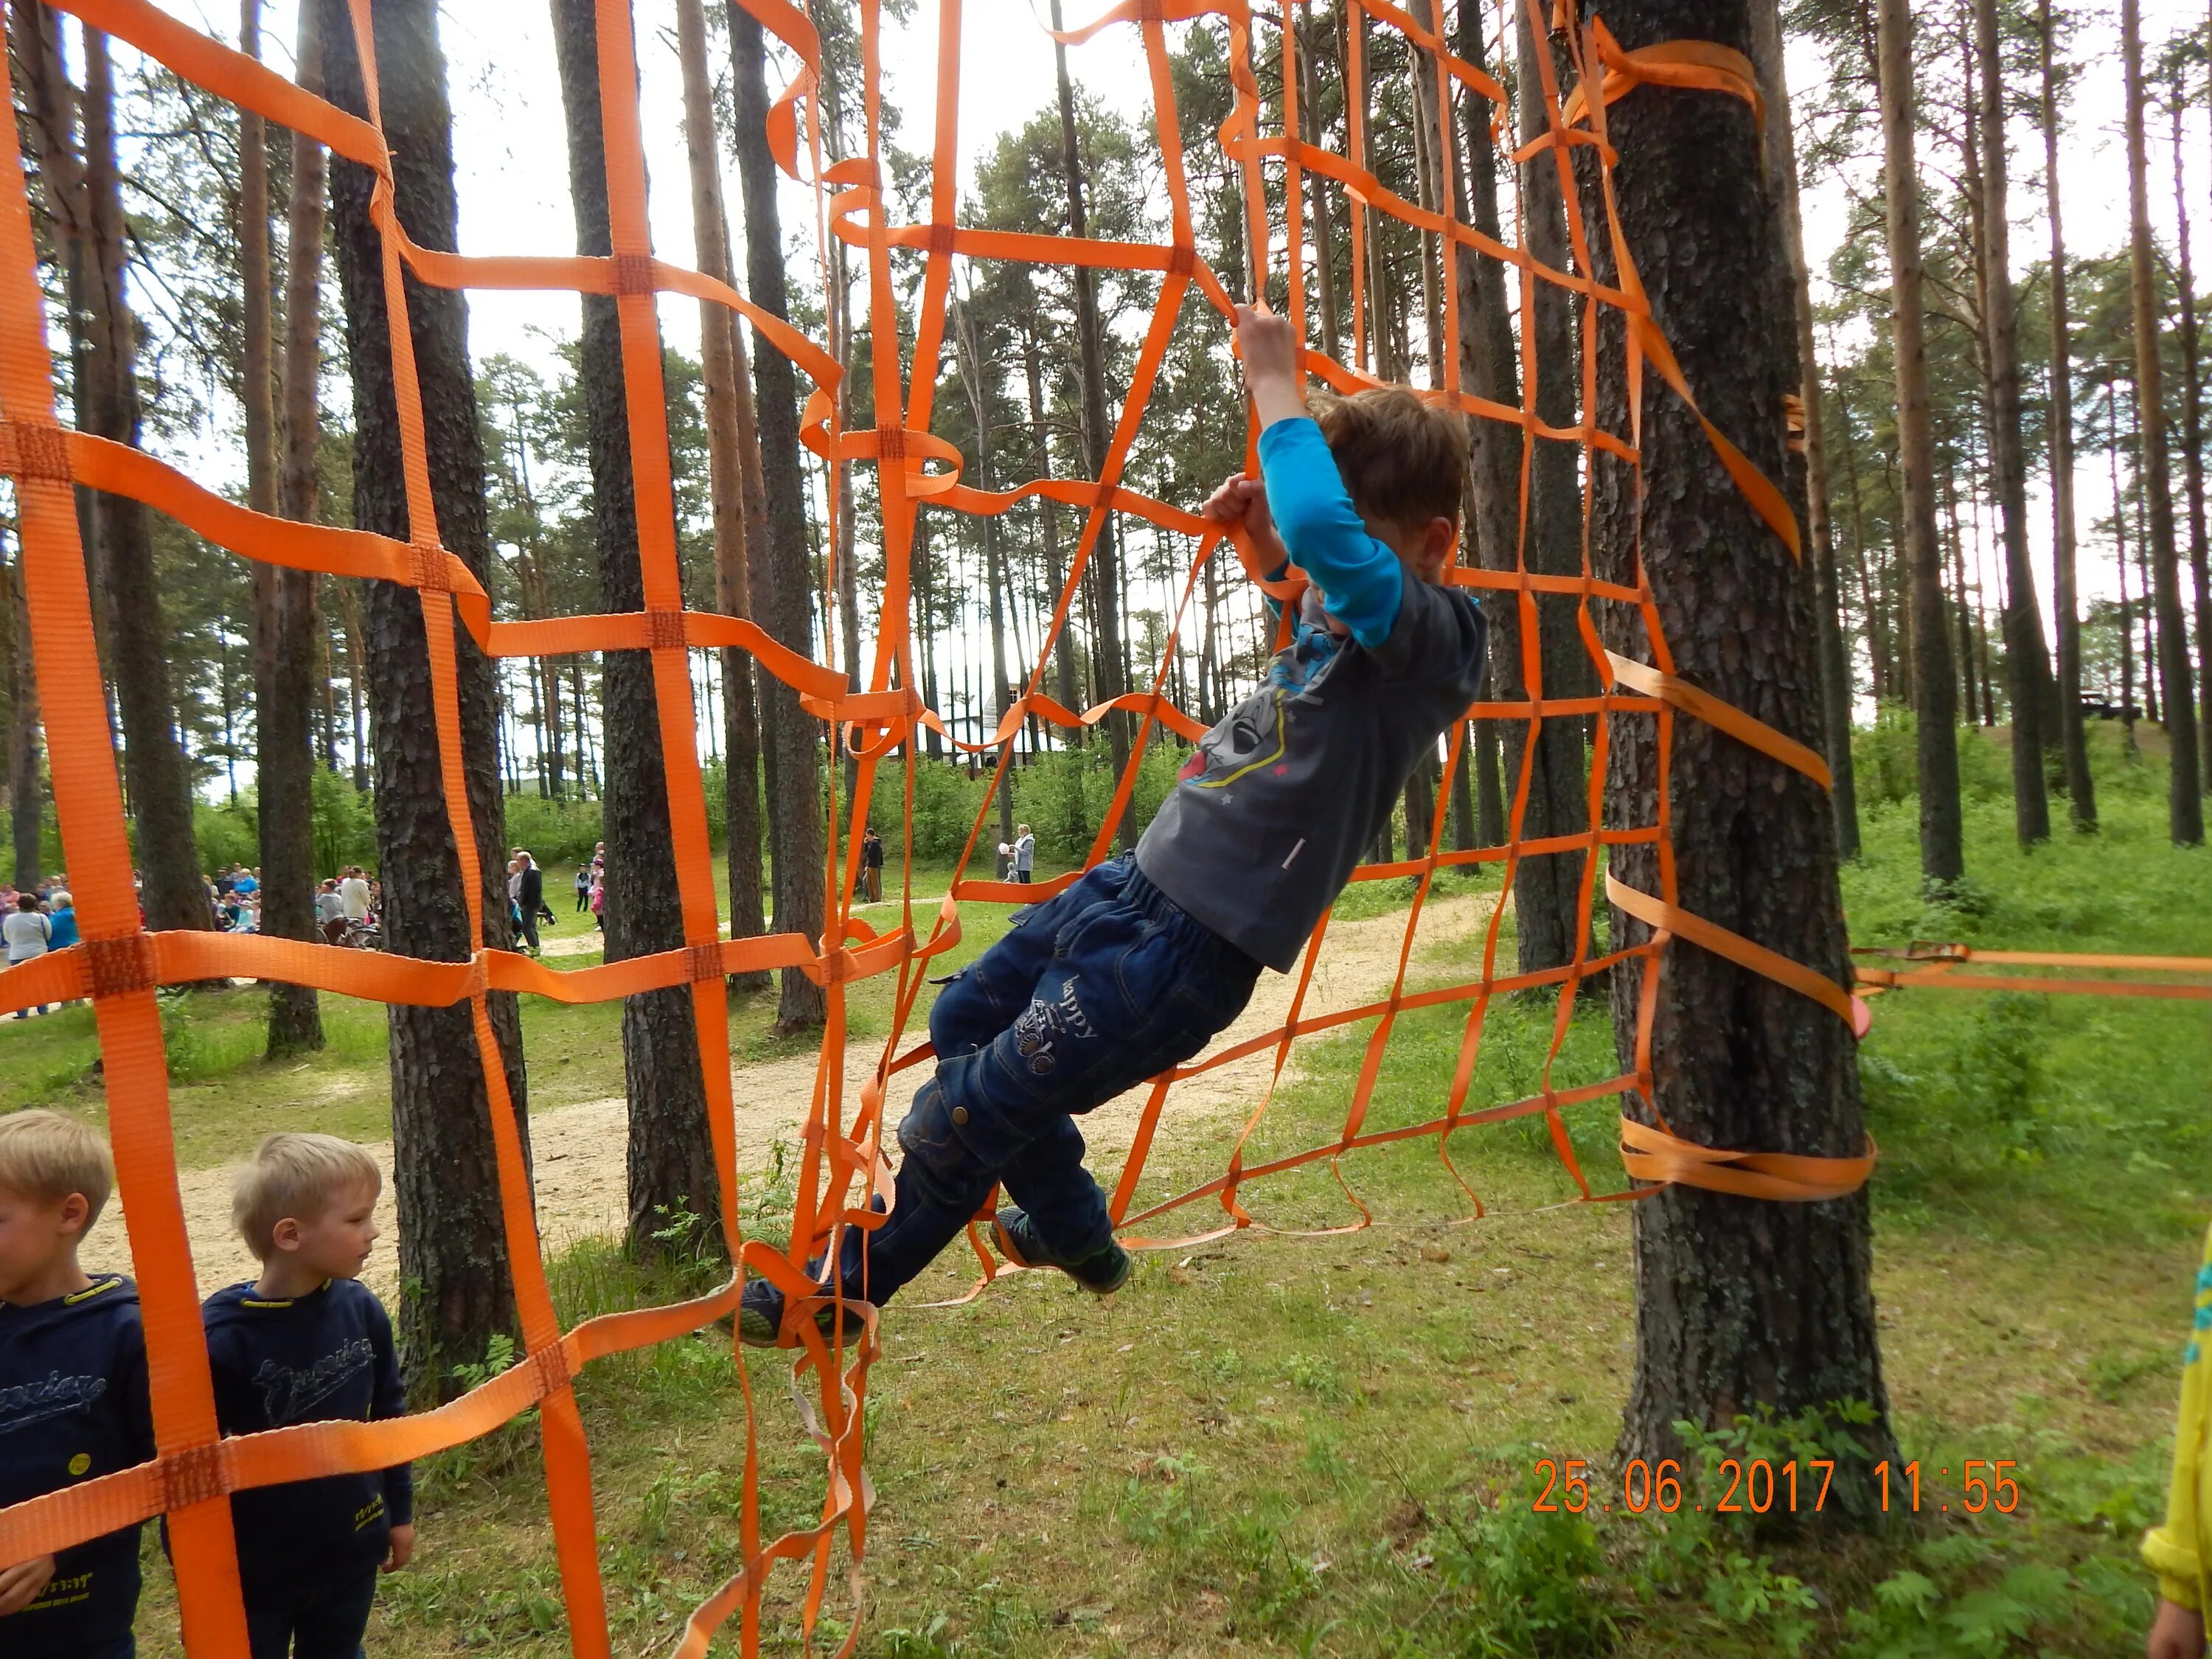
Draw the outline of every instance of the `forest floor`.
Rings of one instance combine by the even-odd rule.
[[[1540,1121],[1465,1132],[1453,1158],[1492,1212],[1477,1222],[1427,1139],[1347,1158],[1341,1173],[1376,1218],[1368,1231],[1303,1238],[1261,1232],[1143,1258],[1127,1289],[1098,1303],[1051,1274],[1017,1274],[957,1310],[919,1305],[968,1289],[974,1263],[958,1250],[888,1312],[867,1406],[874,1492],[860,1653],[885,1659],[1311,1655],[1401,1659],[1484,1655],[2104,1655],[2136,1646],[2151,1602],[2135,1540],[2160,1510],[2191,1281],[2212,1204],[2212,1026],[2200,1004],[1919,991],[1882,997],[1861,1061],[1881,1162],[1872,1187],[1884,1376],[1903,1455],[1920,1463],[1921,1515],[1909,1516],[1902,1468],[1887,1523],[1854,1536],[1799,1514],[1718,1518],[1725,1488],[1691,1470],[1680,1512],[1632,1514],[1610,1455],[1633,1358],[1629,1206],[1560,1204],[1575,1194]],[[754,1384],[766,1528],[811,1524],[822,1498],[820,1458],[785,1395],[786,1356],[744,1353],[711,1334],[599,1363],[580,1380],[616,1651],[665,1652],[689,1608],[732,1570],[745,1444],[739,1364]],[[1996,744],[1968,744],[1970,883],[1955,906],[1923,905],[1916,880],[1916,803],[1867,788],[1867,856],[1845,872],[1845,903],[1860,943],[1948,938],[1992,946],[2199,954],[2212,934],[2212,866],[2165,844],[2162,769],[2099,748],[2105,829],[2025,854],[2014,844]],[[419,1465],[421,1545],[414,1567],[384,1582],[369,1649],[393,1659],[568,1649],[529,1422]],[[212,1183],[268,1128],[313,1125],[373,1142],[388,1134],[380,1016],[325,998],[332,1046],[313,1061],[270,1066],[256,1057],[258,995],[181,998],[171,1012],[178,1139],[188,1182]],[[535,1141],[556,1243],[550,1270],[567,1320],[672,1295],[590,1231],[620,1210],[614,1115],[622,1060],[611,1013],[525,1001]],[[78,1010],[0,1030],[0,1110],[37,1102],[99,1116],[88,1016]],[[1372,1026],[1306,1041],[1247,1161],[1334,1137]],[[1465,1015],[1448,1007],[1402,1017],[1384,1057],[1369,1127],[1432,1115]],[[1341,1006],[1387,983],[1403,927],[1403,888],[1378,883],[1348,894],[1330,948],[1343,969],[1312,1006]],[[1471,1104],[1527,1094],[1553,1042],[1549,1000],[1493,1004]],[[1147,1167],[1146,1200],[1218,1174],[1238,1120],[1228,1099],[1173,1116]],[[813,1050],[769,1038],[768,1000],[749,999],[732,1015],[740,1100],[798,1101]],[[1469,978],[1494,887],[1463,883],[1423,921],[1413,984]],[[1357,1214],[1324,1164],[1247,1188],[1249,1207],[1284,1230],[1342,1227]],[[1577,1012],[1553,1073],[1562,1087],[1615,1069],[1610,1019],[1595,1006]],[[1621,1184],[1603,1101],[1568,1114],[1572,1147],[1600,1191]],[[141,1653],[178,1654],[168,1571],[149,1540]],[[1591,1513],[1539,1514],[1540,1463],[1587,1462]],[[769,1583],[765,1650],[797,1655],[802,1579],[787,1567]],[[1967,1460],[2011,1463],[2018,1509],[1968,1515]],[[748,1227],[774,1237],[790,1192],[753,1157],[743,1200]],[[865,1066],[889,1030],[882,987],[854,990],[855,1046]],[[1779,1431],[1752,1425],[1735,1449],[1786,1460]],[[1003,919],[971,908],[962,956],[988,943]],[[797,1116],[775,1109],[746,1144],[770,1147]],[[598,1200],[562,1208],[572,1161]]]

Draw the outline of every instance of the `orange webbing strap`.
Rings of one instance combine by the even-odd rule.
[[[1863,1156],[1830,1158],[1774,1153],[1726,1152],[1697,1146],[1624,1115],[1620,1120],[1623,1164],[1632,1178],[1655,1183],[1678,1183],[1767,1201],[1809,1202],[1840,1198],[1857,1190],[1871,1176],[1876,1152],[1870,1137]]]
[[[143,963],[123,805],[93,623],[66,441],[57,426],[44,306],[15,125],[9,120],[0,138],[0,416],[14,425],[21,574],[64,858],[80,878],[79,924],[88,944],[118,964],[109,993],[94,1005],[105,1066],[118,1188],[125,1205],[147,1340],[155,1443],[164,1459],[204,1460],[218,1438],[212,1390],[176,1175],[166,1066],[153,979]],[[206,1653],[244,1654],[246,1632],[227,1503],[197,1480],[175,1485],[170,1534],[184,1635]],[[0,62],[0,100],[13,107],[8,66]],[[0,1549],[9,1561],[45,1552]]]
[[[1857,946],[1854,951],[1857,983],[1868,995],[1914,986],[2173,1000],[2212,1000],[2212,957],[1979,950],[1963,944],[1915,943],[1905,950]],[[1957,969],[1972,963],[2006,967],[2062,968],[2144,974],[2178,974],[2197,976],[2186,979],[2122,980],[2035,975],[1978,975],[1958,973]],[[1887,959],[1912,964],[1899,968],[1878,966],[1866,958]]]

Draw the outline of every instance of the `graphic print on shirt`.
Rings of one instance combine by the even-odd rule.
[[[0,1435],[7,1435],[42,1422],[86,1411],[107,1391],[108,1378],[98,1375],[64,1376],[56,1370],[41,1381],[0,1389]]]
[[[1206,733],[1176,776],[1179,782],[1193,782],[1201,789],[1223,790],[1255,771],[1285,761],[1287,747],[1288,702],[1315,701],[1336,663],[1345,657],[1337,640],[1325,629],[1302,624],[1297,641],[1275,655],[1270,665],[1267,685]]]
[[[271,1427],[314,1420],[313,1409],[374,1364],[374,1349],[366,1336],[349,1340],[302,1371],[281,1364],[274,1359],[265,1359],[253,1376],[253,1385],[260,1390],[265,1419]]]

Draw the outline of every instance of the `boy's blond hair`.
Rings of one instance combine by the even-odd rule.
[[[58,1203],[73,1194],[82,1194],[88,1203],[87,1232],[98,1218],[113,1188],[113,1164],[106,1136],[76,1120],[50,1110],[33,1109],[0,1117],[0,1188],[46,1203]]]
[[[240,1173],[234,1186],[233,1224],[256,1258],[265,1261],[273,1251],[272,1231],[287,1217],[303,1221],[317,1220],[343,1197],[364,1187],[380,1192],[381,1171],[362,1147],[333,1135],[310,1133],[276,1133],[264,1137],[257,1148],[253,1162]]]
[[[1464,420],[1447,406],[1428,403],[1403,387],[1382,387],[1345,396],[1322,393],[1310,399],[1311,408],[1355,507],[1364,516],[1408,530],[1418,530],[1437,517],[1458,522],[1467,480],[1469,440]]]

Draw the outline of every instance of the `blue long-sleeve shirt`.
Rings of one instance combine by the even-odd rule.
[[[356,1280],[331,1280],[307,1296],[283,1300],[260,1298],[251,1283],[231,1285],[203,1304],[219,1425],[225,1434],[243,1434],[312,1421],[384,1419],[405,1414],[405,1402],[389,1319],[378,1297]],[[387,1553],[391,1527],[412,1522],[412,1485],[407,1464],[384,1470],[326,1477],[237,1492],[231,1498],[241,1577],[249,1600],[264,1589],[291,1595],[302,1586],[337,1583],[375,1571]]]
[[[26,1307],[0,1304],[0,1507],[145,1462],[155,1455],[144,1341],[137,1288],[128,1278],[106,1274],[76,1293]],[[12,1659],[63,1659],[118,1642],[130,1632],[140,1589],[139,1526],[135,1525],[58,1553],[52,1578],[25,1609],[0,1620],[0,1651]]]
[[[1270,507],[1291,556],[1319,588],[1322,607],[1351,630],[1342,641],[1315,619],[1302,617],[1294,641],[1273,659],[1265,684],[1204,737],[1138,847],[1137,861],[1147,878],[1192,917],[1261,963],[1285,971],[1393,811],[1415,763],[1481,693],[1485,622],[1468,594],[1410,577],[1395,552],[1370,534],[1353,507],[1333,457],[1314,422],[1298,418],[1268,426],[1260,438],[1262,472]]]

